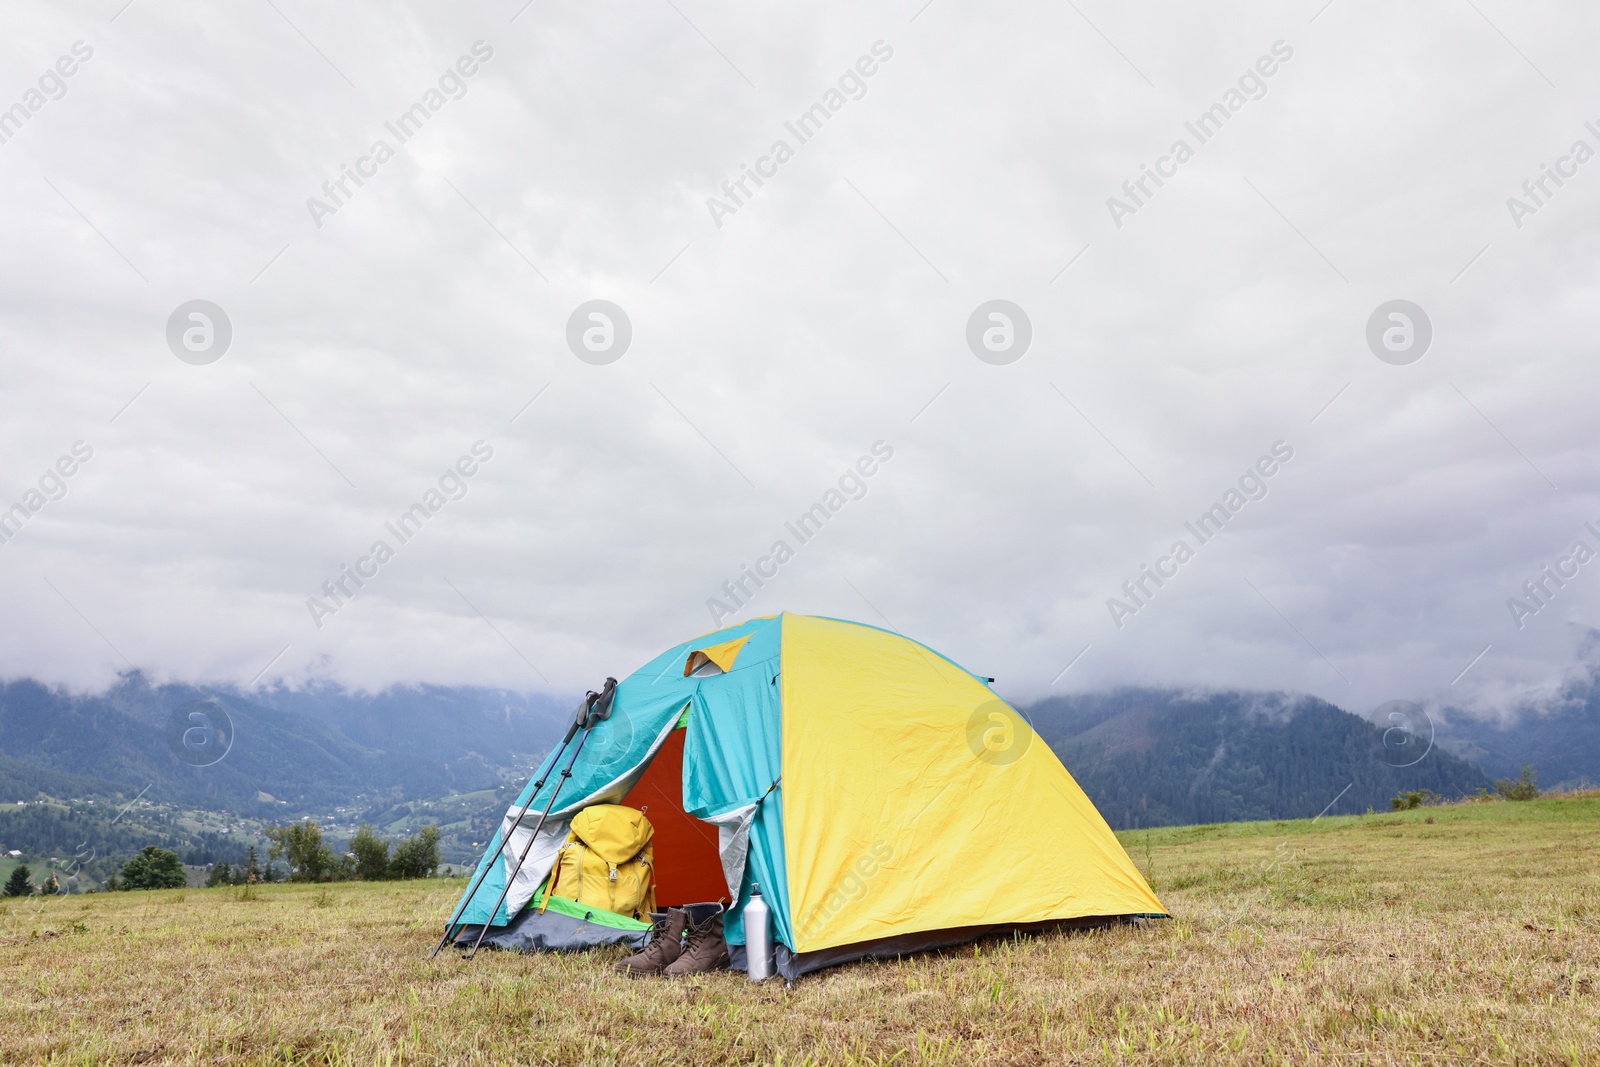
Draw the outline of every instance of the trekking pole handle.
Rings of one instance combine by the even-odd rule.
[[[588,729],[609,718],[612,711],[617,683],[616,679],[607,677],[600,693],[590,690],[580,708],[576,726]]]

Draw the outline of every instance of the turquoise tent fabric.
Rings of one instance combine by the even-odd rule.
[[[780,665],[776,649],[768,659],[746,662],[759,649],[753,639],[741,652],[734,671],[703,679],[691,705],[684,760],[683,803],[686,813],[704,820],[760,802],[751,825],[748,865],[736,907],[730,908],[723,927],[729,944],[744,944],[742,914],[752,880],[760,884],[774,919],[778,939],[789,945],[787,882],[781,814],[781,703],[777,682]]]

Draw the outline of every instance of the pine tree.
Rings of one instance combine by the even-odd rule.
[[[247,849],[247,855],[243,879],[246,884],[254,884],[263,880],[256,849],[254,845],[249,845]]]
[[[33,887],[30,881],[30,872],[27,866],[19,864],[13,871],[0,894],[6,897],[20,897],[32,895]]]

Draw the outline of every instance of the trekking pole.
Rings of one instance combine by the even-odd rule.
[[[577,745],[557,781],[533,831],[521,852],[495,904],[490,911],[466,959],[472,960],[482,943],[494,916],[499,911],[548,816],[562,787],[566,782],[593,726],[610,717],[617,682],[612,678],[607,678],[601,694],[589,694],[593,699],[587,700],[587,716],[581,723],[583,731]]]
[[[514,820],[511,829],[520,826],[532,803],[575,735],[585,722],[592,707],[595,694],[590,693],[580,703],[580,707],[561,744],[553,751],[549,764],[544,768]],[[474,881],[447,924],[446,932],[427,959],[432,960],[457,932],[457,921],[470,904],[477,890],[502,853],[509,839],[510,831],[506,831],[487,863],[477,873]]]

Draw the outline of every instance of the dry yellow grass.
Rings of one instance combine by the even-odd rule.
[[[725,973],[676,982],[619,979],[607,969],[615,954],[424,959],[460,882],[269,887],[249,901],[235,888],[8,901],[0,920],[0,1062],[260,1064],[514,1063],[607,1064],[953,1064],[1282,1062],[1600,1064],[1600,796],[1513,803],[1467,805],[1355,818],[1143,831],[1122,836],[1176,918],[1144,926],[998,942],[894,962],[851,965],[806,978],[790,989]]]

